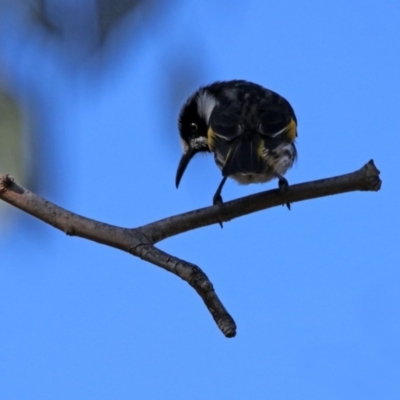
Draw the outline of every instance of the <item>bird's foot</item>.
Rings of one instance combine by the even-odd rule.
[[[281,176],[278,177],[279,180],[278,185],[281,192],[285,192],[289,185],[288,181],[283,177]]]
[[[216,193],[213,198],[213,205],[219,205],[219,206],[223,204],[223,200],[221,194],[217,193]],[[219,222],[220,227],[223,228],[223,223],[221,222]]]
[[[286,191],[289,185],[288,181],[282,176],[280,175],[278,175],[279,183],[278,181],[279,190],[283,193]],[[291,210],[291,205],[290,203],[286,203],[286,208],[287,206],[288,210]]]
[[[221,194],[217,193],[216,193],[213,198],[213,205],[221,205],[223,204],[223,200]]]

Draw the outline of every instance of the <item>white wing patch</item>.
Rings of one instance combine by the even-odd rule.
[[[288,127],[284,127],[284,128],[277,132],[269,136],[274,137],[275,137],[283,133],[287,128]]]
[[[207,90],[204,90],[199,93],[197,100],[198,111],[199,115],[203,117],[205,120],[207,125],[209,122],[209,120],[212,112],[215,107],[218,103],[214,96],[207,92]]]

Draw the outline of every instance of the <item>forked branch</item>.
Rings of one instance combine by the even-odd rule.
[[[280,205],[331,195],[354,191],[378,191],[381,186],[378,170],[372,160],[358,170],[345,175],[290,186],[283,194],[278,189],[271,190],[248,196],[219,205],[207,207],[164,219],[133,229],[123,228],[96,221],[70,212],[36,195],[16,184],[10,175],[0,175],[0,199],[28,213],[62,231],[69,235],[77,236],[120,249],[160,267],[178,276],[192,286],[202,298],[217,324],[226,337],[233,337],[236,333],[236,326],[234,321],[218,298],[210,281],[203,271],[197,266],[191,263],[170,255],[157,248],[154,244],[164,239],[190,230],[217,223],[226,221],[255,212]]]

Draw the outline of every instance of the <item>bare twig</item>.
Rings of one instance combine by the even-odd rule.
[[[340,176],[291,186],[283,193],[278,190],[271,190],[238,199],[219,205],[205,208],[174,216],[133,229],[117,227],[86,218],[63,209],[17,185],[9,175],[0,175],[0,199],[1,199],[59,229],[70,235],[78,236],[126,251],[166,270],[178,276],[192,286],[202,298],[217,324],[226,337],[233,337],[236,333],[236,326],[234,321],[218,298],[210,281],[201,269],[197,266],[168,254],[155,247],[154,244],[166,238],[197,228],[229,220],[275,206],[331,195],[353,191],[379,191],[381,184],[379,173],[372,160],[360,169],[352,173]]]

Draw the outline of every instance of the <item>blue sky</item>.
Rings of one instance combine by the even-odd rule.
[[[199,297],[186,283],[156,267],[117,250],[66,235],[11,208],[0,232],[0,392],[3,399],[329,399],[398,399],[400,395],[400,271],[397,155],[399,142],[400,64],[400,8],[397,2],[294,1],[202,2],[177,2],[159,18],[157,28],[143,31],[136,42],[111,60],[98,81],[91,80],[89,71],[76,74],[72,82],[66,79],[59,67],[42,57],[40,44],[27,44],[17,38],[0,39],[0,51],[7,65],[17,65],[14,84],[19,88],[35,76],[48,95],[40,101],[49,108],[42,126],[47,129],[42,151],[48,154],[41,194],[61,206],[88,217],[129,228],[210,204],[221,175],[211,157],[196,157],[189,166],[177,191],[173,183],[180,153],[176,121],[179,107],[190,93],[168,93],[180,79],[192,83],[192,89],[215,80],[242,78],[257,82],[285,96],[292,103],[299,121],[298,162],[286,176],[291,184],[352,172],[372,158],[381,171],[382,189],[376,193],[352,193],[293,204],[291,212],[282,206],[228,222],[222,230],[217,225],[189,232],[158,244],[161,249],[200,266],[212,280],[218,293],[239,327],[235,339],[227,339],[220,333]],[[276,182],[245,187],[228,180],[223,192],[225,200],[276,187]],[[187,65],[188,75],[181,73]]]

